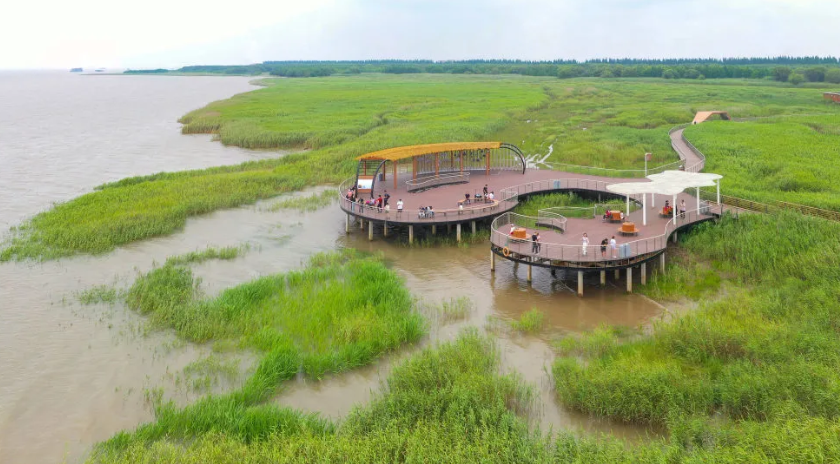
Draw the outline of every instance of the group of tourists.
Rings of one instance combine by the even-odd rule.
[[[482,194],[476,193],[474,197],[474,201],[479,201],[483,200],[486,202],[492,202],[495,197],[494,191],[489,191],[488,184],[485,184],[482,190]],[[467,192],[463,201],[458,203],[462,208],[464,204],[471,204],[471,196],[469,192]]]
[[[421,206],[419,207],[418,218],[424,219],[422,218],[434,218],[434,211],[432,206]]]
[[[391,196],[386,189],[383,194],[378,195],[377,198],[370,198],[366,200],[359,196],[355,187],[351,187],[345,195],[346,199],[352,203],[359,205],[361,211],[365,207],[374,208],[386,211],[390,211],[389,201]],[[402,212],[402,200],[400,199],[397,205],[398,212]]]
[[[612,211],[608,208],[606,208],[605,211],[604,215],[602,216],[602,220],[605,221],[609,221],[612,217],[613,212],[618,212],[620,215],[620,219],[622,222],[625,218],[624,214],[622,211]]]

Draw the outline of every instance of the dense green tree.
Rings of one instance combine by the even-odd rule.
[[[806,80],[804,76],[802,74],[798,73],[792,73],[789,75],[788,82],[789,82],[794,85],[798,85],[802,83]]]
[[[672,68],[668,68],[662,73],[662,77],[666,79],[674,79],[679,78],[679,76],[677,72]]]
[[[833,68],[826,71],[824,81],[831,83],[840,84],[840,68]]]
[[[791,68],[783,66],[773,68],[773,75],[775,80],[782,82],[788,81],[790,76],[792,72]]]
[[[803,70],[803,73],[806,79],[810,82],[820,82],[824,81],[826,69],[825,67],[814,67]]]

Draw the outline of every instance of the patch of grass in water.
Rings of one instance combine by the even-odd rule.
[[[333,189],[327,189],[319,193],[314,193],[307,196],[296,196],[283,199],[272,204],[266,208],[268,211],[275,212],[284,209],[290,209],[305,212],[309,212],[318,210],[337,202],[338,198],[337,192]]]
[[[236,258],[251,248],[247,245],[241,246],[215,247],[209,247],[201,251],[196,251],[168,258],[165,264],[173,266],[178,265],[195,264],[204,262],[210,260],[231,260]]]
[[[536,308],[532,308],[531,310],[527,311],[521,315],[519,320],[511,321],[510,325],[513,329],[523,333],[532,335],[541,332],[544,327],[544,322],[545,314]]]
[[[82,291],[76,292],[75,296],[82,305],[90,305],[100,303],[105,303],[114,304],[122,297],[121,293],[118,291],[115,285],[97,285]]]

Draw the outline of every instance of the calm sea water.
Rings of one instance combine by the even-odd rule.
[[[67,72],[0,72],[0,229],[6,230],[23,219],[48,208],[54,202],[66,201],[102,183],[136,175],[237,163],[266,154],[224,147],[210,141],[210,136],[181,136],[177,119],[187,112],[213,101],[254,89],[245,77],[183,77],[80,75]]]

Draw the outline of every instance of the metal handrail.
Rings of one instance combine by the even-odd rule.
[[[605,265],[615,262],[649,254],[664,249],[667,245],[667,240],[676,229],[709,218],[708,205],[701,205],[700,209],[686,211],[685,216],[678,214],[676,218],[668,221],[665,226],[662,234],[619,244],[615,259],[611,248],[607,248],[606,256],[601,256],[600,243],[585,246],[581,245],[561,244],[549,242],[540,242],[537,248],[531,239],[517,239],[501,229],[512,224],[540,230],[537,218],[510,212],[500,215],[491,224],[491,243],[497,247],[506,247],[512,252],[532,258],[598,264]]]
[[[411,192],[416,190],[428,188],[435,186],[453,183],[458,183],[469,182],[470,172],[465,170],[464,172],[440,174],[434,176],[426,177],[419,179],[412,179],[405,182],[407,186],[407,191]]]

